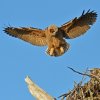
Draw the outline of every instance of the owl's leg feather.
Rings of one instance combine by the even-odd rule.
[[[50,55],[53,56],[54,48],[51,48],[50,51]]]
[[[54,48],[47,48],[46,53],[50,55],[50,56],[54,56],[53,52],[54,54]]]
[[[60,51],[62,55],[64,52],[65,52],[63,47],[60,47]]]

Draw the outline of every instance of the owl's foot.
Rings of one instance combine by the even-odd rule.
[[[69,46],[66,48],[65,48],[61,46],[62,47],[54,48],[47,48],[46,53],[51,56],[56,56],[54,57],[60,56],[66,52],[68,50]]]

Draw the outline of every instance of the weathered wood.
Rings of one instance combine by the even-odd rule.
[[[55,100],[53,97],[48,94],[42,89],[38,86],[27,76],[25,79],[26,84],[27,82],[28,88],[29,90],[32,95],[33,96],[37,99],[35,100]]]

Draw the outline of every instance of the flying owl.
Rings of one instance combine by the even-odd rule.
[[[82,15],[79,17],[78,18],[76,17],[68,22],[64,24],[59,27],[53,24],[46,28],[44,30],[31,27],[28,28],[24,27],[17,28],[15,27],[7,27],[4,29],[4,33],[5,32],[10,35],[14,37],[19,38],[23,40],[32,44],[32,45],[41,46],[48,46],[47,50],[46,51],[47,54],[51,56],[55,56],[55,57],[63,55],[69,48],[70,46],[66,41],[65,39],[72,39],[80,36],[84,34],[91,26],[92,25],[93,25],[96,20],[97,16],[97,13],[93,11],[88,10],[87,12],[83,11]]]

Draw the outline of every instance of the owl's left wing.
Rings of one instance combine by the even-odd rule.
[[[97,15],[96,12],[88,10],[85,14],[83,10],[83,13],[82,14],[78,19],[77,17],[66,23],[61,26],[60,28],[64,33],[64,37],[69,38],[70,39],[75,38],[79,36],[84,34],[90,27],[92,24],[93,26],[93,24],[96,20]]]
[[[40,29],[34,28],[26,28],[24,27],[20,28],[10,27],[6,27],[4,30],[6,33],[14,37],[19,38],[34,45],[40,46],[44,46],[47,45],[46,40],[45,31]]]

